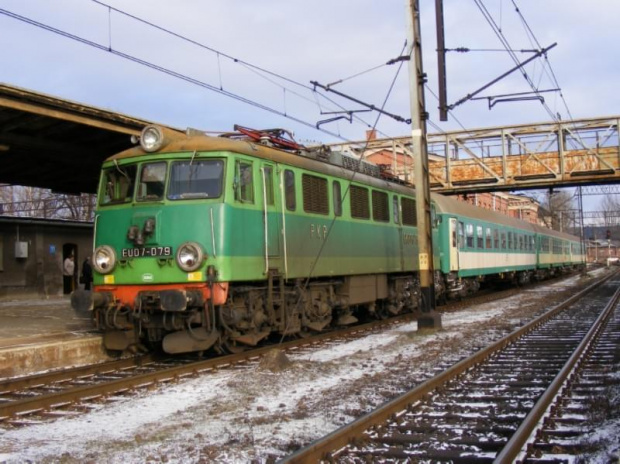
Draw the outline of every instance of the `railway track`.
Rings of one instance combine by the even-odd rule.
[[[124,396],[136,390],[151,388],[158,385],[178,381],[186,377],[191,377],[219,369],[223,369],[245,363],[258,362],[261,357],[275,348],[285,350],[298,350],[328,342],[339,343],[339,339],[347,339],[361,337],[370,333],[384,330],[386,326],[394,325],[413,319],[412,313],[384,321],[378,321],[327,333],[307,339],[295,340],[233,355],[201,360],[182,358],[159,358],[150,355],[125,359],[111,362],[41,374],[15,379],[0,380],[0,424],[8,427],[25,426],[60,417],[74,415],[90,409],[94,404],[114,400],[119,396]],[[512,293],[512,289],[495,293],[497,300]],[[494,298],[489,295],[474,296],[469,302]]]
[[[281,350],[297,350],[328,342],[336,342],[341,339],[357,338],[399,323],[413,319],[414,314],[407,314],[392,319],[364,324],[334,331],[304,339],[293,340],[231,355],[199,360],[188,358],[161,358],[149,355],[18,378],[0,381],[0,424],[7,426],[24,426],[59,417],[78,414],[82,410],[88,410],[90,403],[100,402],[141,389],[149,388],[221,369],[229,368],[246,363],[259,362],[261,357],[277,348]]]
[[[590,406],[588,389],[603,389],[606,381],[605,368],[613,357],[618,362],[619,315],[616,306],[620,293],[620,280],[616,276],[613,281],[594,285],[527,325],[385,405],[283,460],[288,463],[325,462],[437,462],[465,463],[488,462],[513,462],[518,459],[535,462],[564,462],[554,457],[553,453],[579,450],[576,414],[584,415]],[[558,404],[545,424],[541,420],[555,399]]]

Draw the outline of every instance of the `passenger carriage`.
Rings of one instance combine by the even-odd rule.
[[[440,221],[439,247],[441,272],[445,276],[447,284],[447,292],[449,296],[463,296],[478,290],[480,283],[486,280],[513,280],[520,284],[526,283],[533,277],[540,279],[581,266],[585,261],[579,239],[571,235],[549,229],[447,197],[436,195],[434,199]]]

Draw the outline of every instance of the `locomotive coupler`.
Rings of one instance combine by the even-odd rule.
[[[137,298],[137,306],[144,308],[160,309],[167,312],[180,312],[185,311],[190,307],[202,307],[204,304],[203,294],[199,291],[172,289],[170,290],[148,291],[139,292]]]

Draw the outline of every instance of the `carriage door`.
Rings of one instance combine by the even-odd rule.
[[[265,253],[266,265],[267,269],[279,268],[279,262],[275,259],[280,257],[280,238],[281,234],[280,217],[280,194],[279,189],[275,188],[276,169],[274,164],[266,163],[261,164],[261,171],[263,200],[262,204],[264,229]]]
[[[459,221],[455,218],[450,218],[449,237],[449,249],[450,271],[459,271],[459,249],[460,243],[463,239],[463,230],[459,230]],[[460,223],[461,227],[462,229],[462,223]]]

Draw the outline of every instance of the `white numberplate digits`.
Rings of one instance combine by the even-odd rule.
[[[153,247],[135,248],[123,248],[121,254],[122,258],[154,257],[163,257],[172,255],[172,251],[171,247],[151,246]]]

